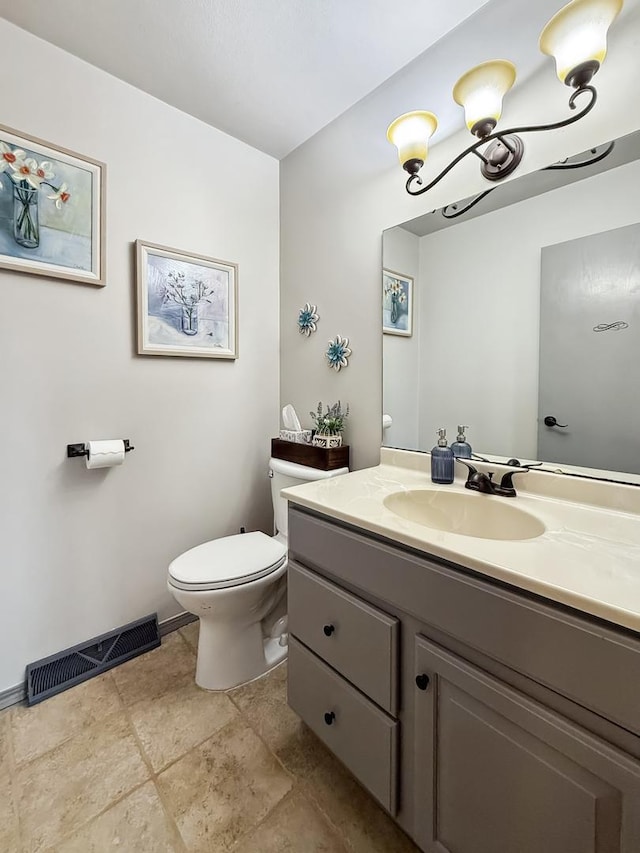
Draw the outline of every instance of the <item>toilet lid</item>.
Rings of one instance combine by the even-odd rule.
[[[175,559],[169,566],[169,575],[171,583],[180,588],[194,590],[202,590],[231,587],[264,577],[283,565],[286,559],[286,546],[276,539],[258,531],[230,536],[206,542],[189,550]]]

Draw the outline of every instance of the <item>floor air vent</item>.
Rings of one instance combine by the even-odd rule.
[[[41,660],[28,665],[26,670],[27,686],[27,704],[30,706],[104,672],[113,667],[160,645],[157,613],[137,621]]]

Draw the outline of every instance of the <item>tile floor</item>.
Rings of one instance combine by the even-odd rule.
[[[411,853],[417,849],[329,753],[286,705],[286,664],[257,681],[220,695],[201,691],[193,683],[198,624],[194,623],[164,638],[161,647],[30,709],[17,705],[0,713],[0,853],[55,851],[62,853],[167,853],[177,851],[256,853]]]

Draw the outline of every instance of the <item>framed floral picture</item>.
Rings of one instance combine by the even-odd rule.
[[[138,354],[208,358],[236,359],[238,355],[237,306],[238,268],[236,264],[138,240],[136,246],[137,309],[138,313]]]
[[[413,286],[414,282],[413,278],[394,271],[383,270],[382,282],[383,322],[383,333],[410,337],[412,334]]]
[[[97,285],[105,285],[105,164],[4,126],[0,125],[0,268],[65,279],[75,282]]]

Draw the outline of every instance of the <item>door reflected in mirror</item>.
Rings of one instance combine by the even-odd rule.
[[[465,200],[383,232],[383,267],[413,282],[413,336],[383,335],[383,411],[388,420],[382,441],[387,446],[430,451],[439,427],[446,427],[449,443],[455,441],[457,424],[470,424],[466,435],[475,453],[495,459],[543,460],[550,470],[594,469],[589,474],[640,484],[640,201],[633,188],[640,185],[640,134],[636,133],[605,146],[582,153],[555,168],[527,175],[475,198]]]

